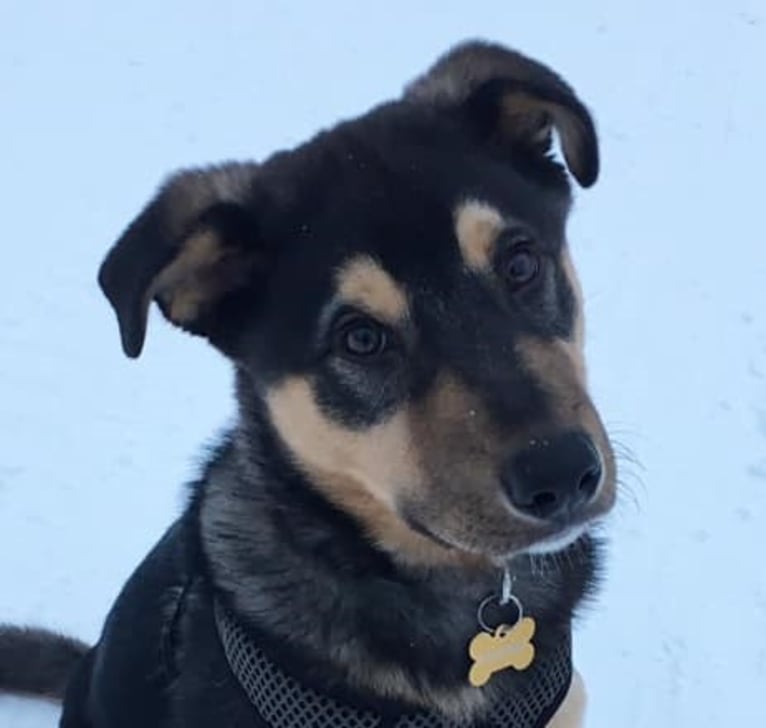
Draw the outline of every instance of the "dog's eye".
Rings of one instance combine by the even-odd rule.
[[[356,318],[345,323],[340,330],[338,342],[341,353],[352,358],[370,358],[378,355],[386,349],[388,342],[387,332],[382,326],[371,320],[362,318]]]
[[[522,241],[516,243],[504,258],[501,264],[501,273],[505,280],[514,288],[519,288],[531,282],[539,273],[541,266],[540,256],[533,250],[529,241]]]

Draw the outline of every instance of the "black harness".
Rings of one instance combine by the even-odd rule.
[[[391,716],[343,704],[304,685],[278,667],[248,635],[226,608],[215,602],[215,619],[220,640],[229,665],[238,682],[263,721],[272,728],[469,728],[433,712],[414,712]],[[546,725],[564,700],[572,680],[571,636],[568,632],[567,637],[551,654],[540,658],[538,669],[531,673],[532,679],[521,697],[493,706],[488,716],[479,725],[473,724],[470,728],[541,728]]]

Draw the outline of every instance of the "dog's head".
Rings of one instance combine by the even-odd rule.
[[[432,561],[471,553],[500,560],[518,552],[562,548],[613,505],[616,470],[609,442],[585,387],[582,298],[564,234],[571,194],[566,169],[552,158],[552,133],[557,132],[567,169],[583,187],[594,183],[598,173],[597,141],[592,118],[569,86],[549,69],[515,52],[474,42],[455,49],[406,89],[404,97],[322,134],[294,151],[280,153],[262,164],[232,164],[181,173],[172,178],[120,238],[101,268],[100,282],[117,313],[125,352],[134,358],[142,351],[149,303],[156,301],[169,321],[206,338],[235,362],[249,384],[242,396],[257,398],[292,460],[330,501],[353,515],[379,544],[405,559]]]

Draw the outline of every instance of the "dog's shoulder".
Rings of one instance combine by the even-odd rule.
[[[77,679],[72,681],[67,701],[69,712],[88,716],[95,725],[154,725],[158,716],[167,713],[168,691],[177,677],[178,624],[194,578],[188,564],[188,543],[191,524],[188,512],[169,529],[129,578],[110,612],[99,640],[88,659],[82,664]]]
[[[180,726],[191,728],[214,725],[224,718],[224,713],[210,714],[226,706],[225,718],[245,712],[252,725],[251,710],[244,697],[229,678],[229,670],[217,637],[204,555],[200,543],[198,511],[210,481],[226,472],[230,448],[227,438],[210,455],[200,479],[191,486],[191,497],[183,514],[164,534],[127,581],[108,616],[99,640],[70,684],[65,717],[70,716],[72,728],[91,725],[130,726]]]

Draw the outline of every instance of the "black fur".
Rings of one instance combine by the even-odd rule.
[[[81,660],[88,650],[88,646],[78,640],[45,630],[0,625],[0,688],[15,692],[43,695],[50,698],[59,699],[63,697],[67,682],[74,668]]]
[[[62,721],[64,728],[264,726],[228,669],[213,625],[212,598],[221,599],[277,663],[308,686],[387,715],[425,707],[479,726],[483,710],[495,700],[511,700],[534,673],[503,672],[480,691],[467,685],[467,645],[477,629],[476,606],[499,586],[500,563],[511,559],[516,593],[537,621],[536,650],[544,655],[565,638],[575,611],[597,582],[599,548],[587,535],[556,556],[531,557],[526,549],[560,532],[569,522],[527,524],[504,506],[495,471],[533,435],[570,425],[591,403],[568,370],[536,371],[517,344],[529,340],[556,348],[573,339],[577,314],[573,287],[561,264],[570,194],[566,171],[550,156],[551,132],[558,129],[569,169],[584,186],[594,183],[599,168],[595,129],[586,109],[562,80],[542,65],[494,45],[468,44],[444,58],[399,99],[257,165],[239,164],[182,173],[172,178],[128,229],[104,262],[98,278],[117,314],[125,353],[137,357],[144,343],[147,306],[155,299],[169,320],[207,339],[234,362],[239,417],[196,485],[187,510],[130,579],[108,618],[101,639],[72,675]],[[486,433],[466,424],[476,411],[441,414],[421,426],[422,441],[437,441],[424,456],[426,479],[394,497],[393,515],[440,558],[431,559],[371,537],[371,524],[344,504],[289,445],[274,418],[269,397],[292,378],[308,383],[326,427],[370,437],[402,410],[425,416],[446,375],[479,410]],[[540,261],[541,273],[531,285],[516,291],[502,280],[504,244],[501,239],[486,276],[466,269],[455,235],[455,207],[472,198],[492,206],[525,235]],[[337,275],[347,261],[362,257],[379,265],[406,293],[407,313],[401,321],[376,323],[385,330],[386,349],[368,362],[343,350],[345,325],[368,314],[337,300]],[[41,662],[40,676],[11,677],[4,649],[0,632],[0,688],[48,692],[55,654],[66,642],[49,641],[51,663]],[[601,516],[611,504],[608,495],[570,523]],[[600,441],[607,470],[612,462],[605,434]],[[33,644],[36,633],[20,634],[14,645]]]

